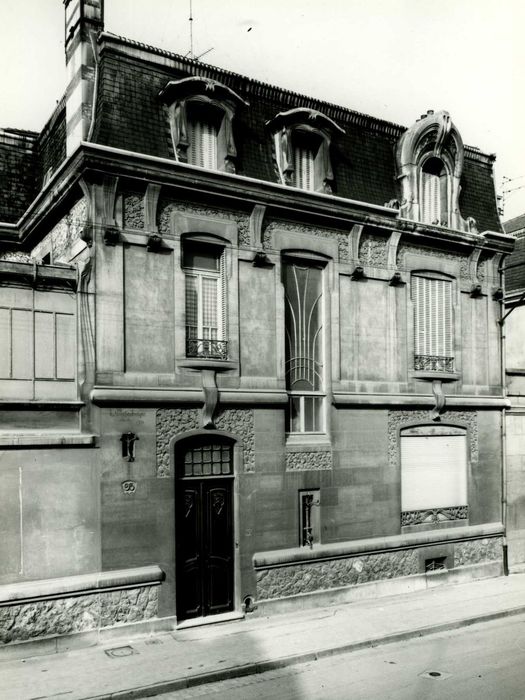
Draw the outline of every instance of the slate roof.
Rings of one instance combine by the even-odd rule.
[[[505,286],[506,292],[515,292],[519,290],[525,290],[525,213],[503,223],[504,233],[516,235],[516,243],[513,253],[506,259],[506,266],[513,266],[505,274]]]
[[[331,154],[335,181],[334,193],[341,197],[382,205],[399,197],[395,168],[395,146],[405,127],[359,113],[349,109],[266,84],[231,72],[103,32],[99,37],[100,54],[97,96],[92,140],[96,143],[163,158],[174,158],[166,109],[157,95],[167,82],[194,75],[212,78],[226,84],[248,102],[249,106],[238,110],[233,125],[238,155],[238,174],[272,182],[277,182],[271,138],[264,124],[280,112],[297,107],[305,107],[321,111],[336,122],[346,133],[334,135]],[[65,108],[63,99],[40,134],[27,136],[27,142],[8,145],[0,143],[0,221],[12,222],[18,219],[39,189],[48,170],[54,170],[65,157]],[[493,184],[493,158],[467,146],[460,199],[462,217],[475,217],[479,231],[501,231]]]
[[[265,124],[280,112],[297,107],[304,107],[320,110],[346,131],[344,135],[335,135],[332,142],[332,160],[336,196],[382,205],[400,196],[396,186],[395,146],[405,127],[359,113],[355,111],[273,86],[171,53],[105,33],[99,38],[102,45],[98,96],[93,140],[98,143],[165,158],[174,158],[166,112],[157,95],[169,81],[197,75],[218,80],[232,89],[249,103],[248,107],[237,110],[233,128],[238,154],[238,174],[273,182],[277,181],[272,152],[272,142]],[[476,149],[466,147],[460,206],[463,217],[474,216],[479,230],[501,231],[494,190],[492,156],[486,156]],[[159,64],[158,55],[168,58],[171,66]],[[141,56],[131,55],[127,48],[135,49]]]
[[[9,128],[0,130],[0,222],[15,223],[23,214],[42,186],[46,173],[55,170],[66,157],[65,141],[66,137],[65,118],[65,103],[64,98],[57,106],[53,114],[40,133]]]

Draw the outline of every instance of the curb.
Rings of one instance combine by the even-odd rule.
[[[471,617],[430,626],[403,631],[380,637],[370,638],[320,650],[315,652],[306,652],[258,662],[252,662],[244,665],[225,668],[192,676],[164,681],[146,686],[99,695],[85,696],[84,700],[135,700],[142,698],[150,697],[163,693],[173,692],[215,682],[257,674],[302,663],[310,662],[350,652],[408,640],[458,629],[476,624],[525,613],[525,604],[515,608],[482,614]]]

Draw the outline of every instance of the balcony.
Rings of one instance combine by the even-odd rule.
[[[418,371],[441,372],[454,372],[454,357],[423,355],[414,355],[414,370]]]
[[[186,340],[186,357],[205,359],[211,359],[228,360],[228,340],[188,338]]]

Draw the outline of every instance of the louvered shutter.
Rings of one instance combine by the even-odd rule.
[[[193,119],[188,121],[188,136],[189,140],[188,157],[188,163],[210,169],[217,169],[217,129],[212,123],[198,119]]]
[[[219,261],[219,270],[220,276],[219,285],[219,293],[220,297],[219,300],[220,318],[218,323],[219,331],[219,339],[226,339],[228,336],[228,330],[227,325],[228,321],[227,310],[227,285],[225,257],[225,253],[223,251]]]
[[[314,163],[313,150],[302,145],[296,145],[294,149],[294,162],[295,186],[302,189],[311,191],[315,191],[314,174]]]
[[[437,279],[414,275],[412,279],[414,311],[414,343],[416,355],[427,356],[453,357],[452,309],[452,282],[448,280]]]
[[[422,185],[421,190],[421,221],[428,223],[439,223],[441,219],[441,201],[440,176],[423,170],[421,173],[421,181]]]
[[[467,505],[467,448],[465,435],[443,435],[441,436],[419,436],[401,437],[401,471],[402,511],[419,510]]]
[[[199,302],[198,304],[199,293],[198,289],[199,285],[198,277],[186,273],[185,279],[186,285],[186,333],[188,339],[195,339],[199,337],[198,332],[198,312]]]

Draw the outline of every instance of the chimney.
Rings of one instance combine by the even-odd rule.
[[[90,129],[93,103],[93,97],[95,77],[95,43],[98,32],[104,29],[104,0],[63,0],[65,8],[65,48],[68,83],[66,90],[66,152],[68,156],[76,149],[82,140],[86,140]]]

